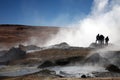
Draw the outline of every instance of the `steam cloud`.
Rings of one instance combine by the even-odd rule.
[[[93,6],[89,15],[83,19],[78,21],[77,22],[73,24],[69,24],[67,28],[68,29],[61,29],[58,34],[50,39],[46,44],[46,46],[55,44],[63,42],[67,42],[69,44],[73,46],[84,46],[84,47],[89,45],[91,42],[95,42],[95,38],[98,33],[102,34],[106,36],[109,36],[111,44],[112,43],[118,43],[120,39],[119,35],[120,33],[120,0],[94,0]]]

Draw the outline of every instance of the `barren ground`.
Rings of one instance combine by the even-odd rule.
[[[30,42],[31,38],[34,38],[36,41],[36,39],[40,41],[39,42],[41,45],[45,43],[45,41],[53,35],[54,35],[58,32],[59,28],[57,27],[40,26],[38,27],[31,26],[17,25],[0,25],[0,45],[3,45],[1,46],[0,47],[6,46],[4,47],[11,47],[17,44],[26,42]]]
[[[39,43],[44,44],[46,40],[57,33],[59,29],[58,27],[41,27],[43,26],[39,27],[27,26],[19,25],[0,25],[0,47],[4,47],[2,46],[8,47],[12,47],[17,44],[22,43],[23,43],[30,40],[31,36],[32,37],[36,39],[39,40]],[[11,67],[13,65],[19,64],[17,63],[22,64],[26,64],[38,62],[38,63],[45,60],[54,60],[64,58],[76,56],[82,56],[84,57],[90,53],[91,49],[81,48],[82,49],[78,48],[80,49],[68,49],[70,50],[64,49],[49,49],[41,51],[33,52],[29,54],[28,53],[24,59],[14,61],[10,63]],[[32,75],[21,76],[23,77],[4,78],[0,78],[0,80],[120,80],[119,76],[118,78],[109,78],[111,77],[107,78],[59,78],[55,76],[44,76],[44,75],[42,76],[38,74],[30,74]]]

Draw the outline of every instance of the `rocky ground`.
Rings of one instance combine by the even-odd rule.
[[[75,80],[79,79],[86,80],[94,79],[95,80],[105,80],[103,79],[110,80],[119,80],[120,75],[119,62],[120,51],[103,51],[103,49],[102,48],[98,49],[99,48],[85,47],[87,48],[80,47],[76,47],[70,46],[66,43],[65,42],[58,44],[50,46],[51,47],[40,47],[32,45],[25,46],[23,45],[19,45],[19,47],[15,47],[10,49],[7,51],[1,51],[2,55],[0,57],[0,75],[1,79],[6,80],[32,80],[34,77],[34,80],[39,80],[37,79],[44,80],[46,79],[51,80],[53,79],[58,80],[70,80],[74,79]]]
[[[46,41],[50,36],[55,34],[58,32],[59,28],[53,27],[52,28],[46,27],[38,27],[18,25],[0,25],[0,44],[5,46],[1,46],[0,55],[0,80],[120,80],[120,51],[119,49],[115,50],[114,51],[115,46],[111,44],[107,45],[102,45],[94,43],[93,43],[88,47],[77,47],[71,46],[65,42],[45,47],[40,47],[32,44],[26,45],[20,43],[24,43],[27,41],[31,38],[31,36],[39,37],[40,40],[39,40],[41,44],[45,42],[42,41]],[[6,48],[4,49],[7,45],[7,50]]]

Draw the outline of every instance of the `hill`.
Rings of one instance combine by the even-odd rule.
[[[50,26],[52,27],[46,26],[35,26],[19,25],[15,25],[3,24],[5,25],[0,25],[0,47],[7,46],[7,47],[11,47],[17,44],[21,43],[25,43],[25,42],[29,43],[33,43],[31,39],[34,39],[35,42],[36,39],[39,40],[39,44],[42,44],[40,45],[44,44],[47,39],[51,36],[57,33],[59,29],[59,27],[54,27]],[[36,44],[38,43],[33,42]]]

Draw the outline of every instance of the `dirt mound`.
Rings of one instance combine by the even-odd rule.
[[[40,49],[40,47],[33,45],[29,45],[25,46],[20,44],[19,47],[21,49],[25,51],[36,50]]]
[[[0,59],[0,63],[3,64],[7,64],[11,61],[12,61],[24,58],[26,54],[27,53],[19,48],[13,48],[15,47],[11,48],[7,53],[6,51],[5,55],[1,56]]]
[[[115,72],[120,73],[120,71],[119,67],[118,67],[115,65],[111,64],[107,66],[106,69],[107,70],[111,72]]]
[[[92,43],[89,45],[89,47],[94,48],[104,48],[108,46],[106,44],[102,44]]]
[[[120,67],[120,51],[105,51],[107,52],[103,52],[103,56],[108,59],[111,63],[112,64],[116,65],[116,66]]]
[[[62,42],[62,43],[54,45],[53,45],[49,48],[59,48],[63,49],[71,47],[69,46],[70,45],[65,42]]]
[[[99,53],[95,53],[91,55],[85,59],[85,63],[89,63],[94,65],[97,64],[103,66],[110,64],[109,60],[105,58],[103,58]]]
[[[39,66],[38,67],[38,68],[42,68],[54,66],[56,65],[51,61],[48,61],[48,60],[44,62]]]

